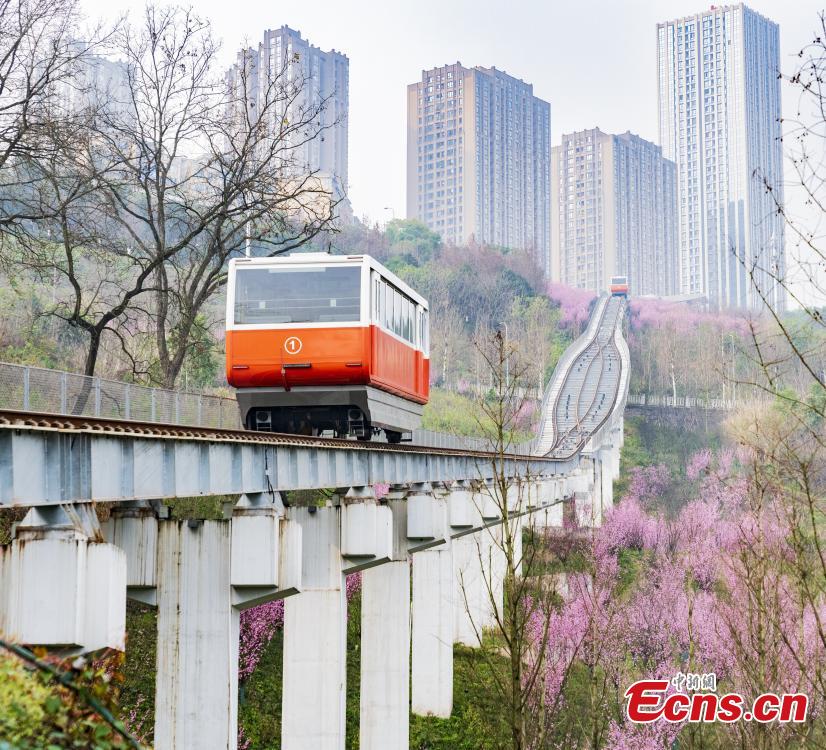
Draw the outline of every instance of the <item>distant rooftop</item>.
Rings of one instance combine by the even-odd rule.
[[[673,24],[696,20],[713,13],[720,13],[728,11],[743,9],[751,13],[772,24],[777,25],[775,22],[758,12],[743,3],[719,6],[713,4],[707,9],[696,13],[671,20],[657,23],[657,28],[661,28]]]
[[[300,31],[292,28],[285,24],[276,29],[267,29],[264,33],[265,36],[275,35],[279,33],[295,37],[309,44],[310,48],[322,52],[335,54],[347,58],[346,54],[339,51],[334,47],[326,51],[316,45],[311,43],[309,39],[306,39],[302,36]]]

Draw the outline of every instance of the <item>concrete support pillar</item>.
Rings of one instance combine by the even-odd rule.
[[[497,607],[501,612],[503,574],[501,540],[501,525],[495,524],[483,528],[477,537],[478,553],[481,564],[481,587],[482,591],[481,612],[482,627],[492,627],[496,623],[495,611]],[[500,497],[500,488],[494,480],[490,479],[479,490],[480,501],[479,505],[482,524],[488,523],[502,518],[502,506],[508,501],[508,497]]]
[[[488,599],[486,603],[487,613],[486,619],[489,627],[495,626],[497,621],[497,613],[501,616],[504,604],[504,581],[507,563],[503,540],[503,529],[501,524],[488,528],[486,571],[487,575],[486,592]]]
[[[191,748],[235,748],[237,744],[237,722],[239,613],[232,605],[230,587],[231,521],[166,521],[159,522],[157,591],[158,611],[155,746],[167,750],[187,750]]]
[[[514,478],[508,486],[506,499],[508,510],[515,512],[521,512],[527,504],[527,489],[528,483]]]
[[[514,518],[510,521],[513,543],[513,559],[515,570],[515,574],[520,577],[523,573],[523,531],[525,523],[525,516],[520,516]]]
[[[113,545],[102,542],[94,508],[90,505],[33,507],[18,527],[11,545],[0,547],[0,635],[25,644],[47,646],[74,653],[97,650],[105,647],[123,650],[125,638],[126,562],[124,553]]]
[[[377,501],[371,487],[352,487],[342,499],[341,510],[341,555],[349,561],[351,567],[364,567],[377,564],[391,559],[393,530],[393,519],[391,510],[388,506]]]
[[[413,557],[412,667],[412,711],[419,715],[429,715],[447,718],[452,713],[453,693],[453,660],[452,647],[455,621],[454,608],[454,583],[452,550],[449,542],[440,546],[417,552]]]
[[[577,471],[566,478],[566,495],[573,499],[577,524],[584,529],[594,526],[595,507],[598,513],[599,498],[594,495],[597,491],[595,479],[594,460],[589,457],[584,457]]]
[[[563,496],[564,478],[544,480],[539,485],[538,493],[540,500],[540,507],[531,517],[531,527],[541,532],[549,528],[562,526],[562,518],[563,508],[561,500]]]
[[[613,497],[614,467],[614,456],[617,451],[612,448],[600,452],[600,461],[599,459],[601,478],[601,503],[600,524],[605,512],[614,506]]]
[[[362,629],[360,711],[360,747],[364,750],[407,750],[409,744],[410,625],[410,571],[408,561],[402,559],[362,571]]]
[[[557,479],[550,482],[548,488],[550,505],[547,509],[544,521],[547,528],[562,528],[563,524],[564,503],[565,493],[565,479]]]
[[[412,645],[411,674],[411,702],[413,713],[448,717],[452,710],[452,650],[454,623],[454,586],[452,552],[449,531],[447,492],[440,491],[433,493],[428,485],[414,485],[407,500],[409,549],[413,550]]]
[[[123,551],[126,557],[127,577],[127,597],[153,606],[157,604],[156,593],[157,546],[158,534],[158,511],[163,507],[158,503],[151,504],[147,500],[118,505],[112,508],[109,520],[104,525],[104,535],[110,542]]]
[[[578,526],[585,528],[589,528],[593,526],[594,514],[594,496],[593,491],[585,492],[574,492],[574,499],[577,522]]]
[[[611,473],[615,480],[619,476],[620,458],[622,442],[622,435],[618,429],[611,432]]]
[[[155,512],[164,510],[156,504],[140,502],[116,509],[107,527],[110,538],[124,547],[130,596],[158,607],[155,739],[157,748],[235,748],[237,744],[237,718],[239,610],[297,592],[299,584],[301,539],[299,528],[280,517],[280,497],[265,493],[242,496],[229,519],[176,521],[156,518]]]
[[[540,478],[536,478],[525,481],[525,508],[530,509],[540,507],[544,501],[543,489],[545,482]]]
[[[473,493],[475,503],[483,522],[497,519],[501,517],[501,508],[502,500],[496,496],[497,490],[492,480],[488,480],[479,486],[476,492]]]
[[[360,746],[363,750],[409,750],[410,660],[410,568],[406,548],[407,511],[403,492],[395,488],[390,494],[385,507],[392,514],[393,538],[390,562],[362,571],[361,613]]]
[[[345,740],[346,643],[346,595],[343,583],[340,537],[339,509],[335,507],[314,508],[289,508],[289,516],[300,524],[302,531],[302,593],[285,601],[282,721],[282,747],[286,750],[342,750]]]
[[[480,558],[479,539],[486,531],[461,536],[452,541],[455,585],[454,603],[455,609],[454,642],[471,647],[478,647],[482,628],[486,624],[484,614],[487,610],[485,604],[487,600],[482,575],[482,562]]]
[[[483,584],[481,562],[478,542],[480,533],[467,533],[452,540],[454,576],[454,609],[455,615],[453,637],[453,642],[477,648],[482,627],[483,599]],[[471,529],[482,522],[482,496],[474,491],[463,482],[457,482],[448,500],[449,516],[449,523],[453,533]]]

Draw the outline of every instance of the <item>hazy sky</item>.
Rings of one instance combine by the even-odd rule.
[[[705,10],[709,3],[692,0],[544,0],[501,1],[485,0],[337,0],[302,0],[259,2],[244,0],[193,0],[192,7],[212,20],[217,35],[222,38],[227,64],[243,40],[258,44],[265,29],[289,25],[322,49],[334,48],[347,54],[350,60],[349,191],[355,213],[381,222],[405,213],[406,85],[419,79],[422,69],[458,60],[466,66],[494,66],[533,84],[535,94],[551,103],[552,143],[557,143],[561,133],[597,126],[608,132],[632,131],[648,139],[657,141],[655,56],[656,48],[655,23]],[[755,0],[748,5],[780,24],[782,65],[786,70],[794,66],[794,54],[814,34],[819,6],[798,0]],[[89,16],[139,11],[144,0],[82,0]],[[785,110],[794,105],[789,94],[784,99]]]

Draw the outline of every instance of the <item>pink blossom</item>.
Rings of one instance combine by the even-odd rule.
[[[262,653],[273,637],[277,629],[283,627],[284,617],[284,599],[274,600],[240,612],[239,664],[239,680],[243,681],[251,675],[260,660]]]
[[[566,328],[583,329],[590,317],[591,304],[596,296],[592,291],[572,288],[562,284],[550,283],[547,288],[548,296],[560,306],[561,314],[560,324]]]
[[[666,535],[665,525],[661,517],[646,514],[636,497],[627,497],[607,513],[599,538],[599,542],[607,544],[609,550],[615,552],[621,549],[657,550],[661,548],[665,541]]]
[[[656,721],[646,724],[634,724],[628,721],[621,724],[612,721],[605,750],[666,750],[672,747],[681,730],[681,725],[668,722],[661,718]]]
[[[822,686],[816,682],[826,660],[821,624],[826,621],[826,601],[819,599],[815,605],[800,596],[799,584],[792,576],[789,523],[768,499],[756,510],[747,503],[755,494],[748,475],[739,468],[744,458],[731,451],[703,451],[691,457],[685,471],[687,479],[699,482],[696,495],[672,518],[654,510],[671,486],[671,474],[665,466],[648,467],[634,473],[628,495],[606,514],[603,525],[589,534],[586,571],[566,574],[567,590],[560,606],[544,616],[536,615],[531,623],[537,639],[548,619],[550,630],[545,656],[545,689],[548,705],[558,706],[565,700],[565,683],[571,663],[575,661],[608,677],[619,690],[642,677],[672,677],[677,671],[714,672],[725,689],[745,694],[769,689],[780,692],[806,692],[810,697],[810,716],[823,712]],[[610,725],[607,747],[622,750],[668,748],[675,741],[682,726],[659,722],[640,727],[621,720]],[[772,684],[756,684],[754,679],[766,669]],[[631,557],[620,553],[631,548],[642,553]],[[633,573],[628,576],[629,559]]]
[[[719,332],[745,336],[748,331],[748,324],[745,318],[734,313],[714,313],[703,311],[684,303],[667,302],[662,300],[635,298],[631,297],[629,304],[631,330],[637,330],[648,328],[668,329],[684,334],[695,332],[702,327],[712,328]]]
[[[631,469],[631,480],[627,496],[637,500],[643,507],[657,505],[671,484],[672,479],[670,470],[664,463],[645,467],[635,467]]]
[[[711,462],[711,451],[707,448],[694,453],[690,458],[686,470],[686,477],[691,481],[695,481],[703,473],[707,470]]]

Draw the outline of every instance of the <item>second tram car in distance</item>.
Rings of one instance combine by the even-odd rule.
[[[629,288],[626,276],[614,276],[611,278],[610,289],[611,296],[617,296],[628,297]]]
[[[226,371],[228,382],[235,387],[243,422],[248,429],[314,435],[331,432],[336,436],[369,440],[375,431],[384,430],[388,442],[396,442],[420,425],[423,408],[429,397],[429,325],[427,301],[375,260],[366,255],[337,256],[320,253],[306,253],[280,257],[231,259],[229,266],[226,328]]]

